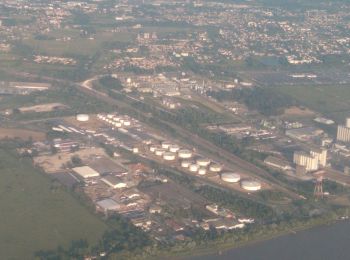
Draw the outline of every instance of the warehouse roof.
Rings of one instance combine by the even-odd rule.
[[[104,182],[110,186],[114,188],[123,188],[127,186],[127,184],[123,182],[120,178],[116,177],[117,176],[108,175],[101,179]]]
[[[101,175],[96,171],[88,166],[84,166],[80,167],[76,167],[72,169],[74,172],[83,178],[99,177],[97,176]]]
[[[115,201],[109,198],[107,199],[105,199],[97,202],[97,204],[101,209],[106,210],[118,210],[120,207],[120,205]]]

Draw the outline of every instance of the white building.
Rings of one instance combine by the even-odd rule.
[[[319,161],[317,157],[312,156],[312,155],[302,151],[296,151],[298,152],[294,152],[294,156],[293,161],[296,165],[303,166],[305,167],[306,171],[313,171],[318,170],[319,166]]]
[[[337,141],[346,142],[350,142],[350,128],[346,126],[342,125],[340,125],[338,126],[337,135]]]
[[[79,167],[76,167],[72,169],[76,174],[84,179],[96,177],[100,176],[100,174],[96,171],[88,166],[83,166]]]
[[[110,175],[103,177],[101,180],[108,185],[114,189],[119,189],[127,187],[127,184],[119,179],[120,178]]]
[[[327,163],[327,150],[325,149],[313,148],[310,150],[310,154],[314,157],[317,158],[319,165],[319,166],[324,167],[326,167]]]

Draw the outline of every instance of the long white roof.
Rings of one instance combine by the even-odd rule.
[[[86,178],[97,177],[101,175],[96,171],[88,166],[82,166],[80,167],[76,167],[72,169],[75,173],[84,178]]]

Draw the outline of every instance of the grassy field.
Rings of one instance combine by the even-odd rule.
[[[308,86],[279,86],[273,87],[275,90],[287,95],[295,99],[304,105],[314,110],[322,113],[326,116],[328,116],[340,121],[344,120],[344,118],[350,115],[350,85],[335,85],[331,86],[327,85],[310,85]]]
[[[66,55],[92,55],[103,48],[104,43],[113,41],[122,42],[126,43],[132,41],[134,36],[132,33],[122,32],[118,32],[114,33],[110,32],[99,32],[95,35],[93,35],[94,39],[92,40],[85,38],[81,38],[79,35],[79,31],[70,31],[68,35],[73,38],[69,41],[44,40],[28,39],[22,42],[34,49],[37,53],[41,53],[49,55],[59,55],[57,56]],[[58,37],[62,35],[62,32],[58,31],[50,34],[49,36]]]
[[[32,167],[31,162],[24,159],[20,159],[12,152],[0,146],[0,220],[0,259],[32,259],[34,251],[54,249],[60,245],[64,247],[68,246],[72,240],[86,239],[90,245],[95,244],[100,238],[107,227],[103,222],[93,215],[68,193],[59,188],[53,188],[53,184],[50,179],[40,173]]]
[[[73,87],[65,86],[58,87],[53,87],[52,89],[42,92],[35,92],[28,95],[21,95],[7,96],[3,97],[0,103],[0,110],[11,109],[18,108],[24,106],[30,106],[42,104],[46,103],[59,102],[63,104],[68,106],[69,108],[65,110],[59,110],[50,112],[17,114],[12,116],[15,119],[38,119],[46,117],[58,117],[63,116],[74,115],[77,113],[94,113],[104,111],[112,111],[113,107],[106,104],[92,97],[83,94]]]

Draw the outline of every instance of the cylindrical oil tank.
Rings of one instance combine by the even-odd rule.
[[[157,146],[153,145],[151,145],[149,149],[151,153],[152,152],[155,152],[157,148]]]
[[[192,172],[197,172],[199,168],[200,167],[196,164],[192,164],[189,166],[189,170]]]
[[[130,126],[131,125],[131,121],[129,120],[124,120],[123,125],[126,126]]]
[[[161,148],[168,149],[169,149],[169,147],[173,144],[167,141],[163,141],[161,145],[163,147]]]
[[[241,177],[240,174],[231,172],[226,172],[221,174],[221,179],[226,182],[233,183],[235,183],[239,182]]]
[[[183,160],[181,163],[181,167],[185,168],[189,168],[189,166],[193,163],[191,161],[187,160]]]
[[[173,144],[169,146],[169,151],[175,153],[177,153],[180,149],[180,147],[178,145],[174,144]]]
[[[216,163],[214,163],[210,165],[209,169],[211,172],[215,172],[217,173],[221,171],[222,171],[222,166]]]
[[[206,158],[200,158],[196,160],[196,162],[199,166],[206,167],[210,164],[211,160],[210,162],[210,159]]]
[[[155,150],[155,154],[158,156],[163,156],[163,155],[166,151],[166,150],[162,148],[159,148]]]
[[[257,191],[261,189],[261,183],[255,180],[244,180],[242,181],[241,182],[241,187],[246,190],[249,191]]]
[[[164,160],[168,161],[172,161],[176,159],[176,154],[171,152],[164,152],[163,157]]]
[[[192,151],[191,151],[187,149],[182,149],[178,151],[178,154],[179,158],[186,159],[188,159],[192,157],[193,155]]]
[[[77,121],[84,122],[88,121],[89,119],[89,115],[87,114],[78,114],[76,117]]]
[[[198,174],[200,175],[204,175],[208,172],[207,171],[205,167],[200,167],[198,170]]]

